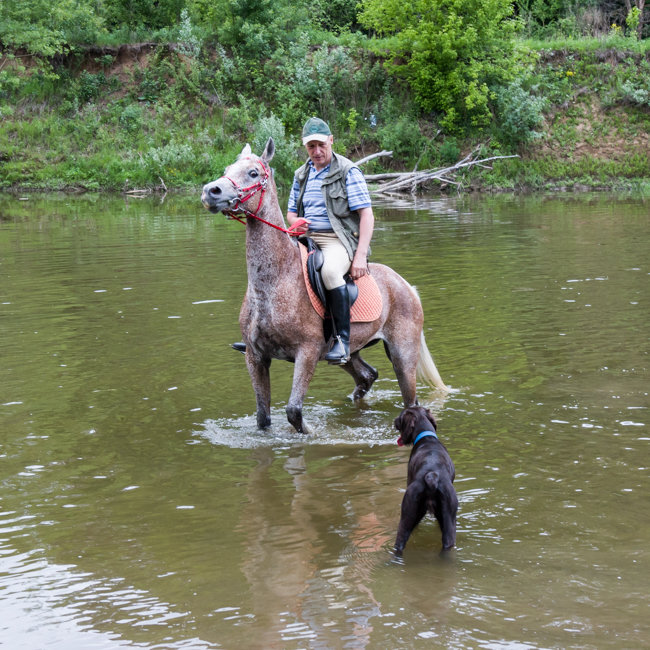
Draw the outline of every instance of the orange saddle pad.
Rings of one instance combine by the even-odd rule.
[[[354,281],[359,290],[359,294],[350,311],[351,322],[368,322],[376,320],[380,317],[382,309],[382,297],[377,284],[373,276],[368,274]],[[322,319],[325,315],[325,309],[322,303],[312,288],[309,280],[307,268],[307,259],[309,254],[305,246],[299,245],[301,256],[304,281],[312,306]]]

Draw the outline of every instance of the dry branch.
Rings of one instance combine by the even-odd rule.
[[[376,158],[381,157],[387,156],[392,157],[393,151],[387,151],[383,150],[383,151],[372,154],[365,157],[357,161],[356,161],[355,165],[360,165],[370,161]]]
[[[364,176],[369,183],[378,183],[370,192],[374,194],[395,194],[408,191],[415,193],[418,188],[432,182],[436,181],[442,184],[449,184],[459,186],[463,185],[454,179],[455,174],[463,169],[474,166],[478,166],[487,169],[493,169],[488,163],[495,160],[520,157],[518,155],[496,156],[480,159],[476,158],[481,147],[479,146],[452,166],[434,170],[427,170],[398,173],[386,173]],[[387,155],[392,152],[382,152],[358,161],[356,164],[361,164],[378,155]]]

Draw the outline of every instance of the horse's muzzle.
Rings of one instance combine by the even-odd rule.
[[[204,186],[202,191],[201,200],[203,204],[210,212],[217,213],[226,210],[231,210],[238,200],[238,196],[236,190],[227,182],[223,183],[224,179],[219,179]]]

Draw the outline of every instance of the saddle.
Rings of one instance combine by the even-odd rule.
[[[297,239],[301,257],[303,276],[308,295],[313,308],[323,320],[323,335],[327,342],[330,338],[333,332],[332,320],[327,309],[326,291],[320,273],[323,263],[323,253],[313,240],[307,237],[301,237]],[[382,297],[375,279],[370,275],[364,275],[356,281],[351,280],[348,273],[345,278],[351,301],[350,318],[351,322],[371,322],[378,319],[381,315],[383,304]],[[245,353],[247,344],[241,342],[230,344],[235,350]]]
[[[321,277],[320,270],[323,264],[323,253],[313,240],[307,237],[300,237],[298,241],[302,262],[304,279],[308,294],[313,307],[323,320],[323,326],[325,339],[329,340],[332,330],[332,323],[327,306],[326,290]],[[381,294],[374,278],[370,275],[363,276],[355,282],[347,273],[345,279],[350,298],[350,322],[370,322],[378,319],[382,311],[382,299]]]
[[[326,290],[322,280],[321,269],[324,262],[324,257],[322,251],[312,239],[308,237],[299,237],[298,242],[307,248],[307,274],[311,287],[327,312],[329,312]],[[351,308],[358,296],[359,290],[348,273],[344,277],[350,300],[350,306]]]

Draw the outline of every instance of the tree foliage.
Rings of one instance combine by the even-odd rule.
[[[426,111],[435,111],[441,114],[441,124],[449,130],[456,130],[463,124],[478,126],[486,125],[490,119],[489,103],[495,88],[508,82],[515,77],[518,60],[513,38],[518,23],[512,18],[512,4],[510,0],[415,0],[408,4],[401,0],[365,0],[361,22],[382,36],[391,37],[380,45],[386,48],[392,69],[406,78],[415,94],[416,101]]]
[[[234,49],[251,61],[270,56],[277,47],[290,43],[297,29],[309,25],[309,20],[305,3],[301,1],[291,4],[285,1],[275,2],[268,0],[187,0],[188,8],[194,22],[213,34],[221,45]]]
[[[32,54],[50,57],[67,49],[72,42],[93,42],[103,27],[103,19],[94,12],[95,3],[90,0],[19,0],[0,3],[0,43],[7,47],[23,49]]]
[[[124,28],[141,30],[143,28],[154,30],[172,26],[179,22],[182,10],[186,7],[186,0],[105,0],[102,4],[103,14],[109,29],[117,29]]]

